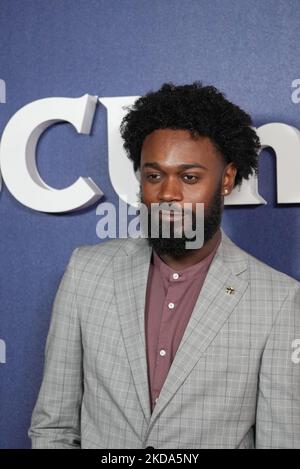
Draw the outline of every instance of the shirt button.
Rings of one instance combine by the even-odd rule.
[[[158,397],[156,397],[154,403],[155,401],[155,405],[157,403],[158,399]]]
[[[161,357],[162,356],[165,356],[166,355],[166,351],[163,349],[161,349],[159,353]]]
[[[173,273],[173,279],[177,280],[179,278],[179,274],[177,273]]]
[[[168,308],[170,309],[173,309],[175,306],[175,304],[171,302],[168,304]]]

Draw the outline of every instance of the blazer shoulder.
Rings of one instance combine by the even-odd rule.
[[[289,288],[291,287],[296,289],[300,287],[300,283],[298,280],[287,274],[278,270],[244,250],[233,242],[231,239],[230,241],[232,249],[236,251],[237,255],[242,256],[246,261],[248,265],[248,275],[250,280],[256,280],[261,284],[270,282],[274,286],[282,287],[284,286]]]
[[[285,285],[287,287],[291,287],[300,288],[300,282],[296,279],[289,275],[276,269],[262,261],[250,254],[248,254],[249,264],[250,268],[250,272],[258,278],[267,279],[271,281],[274,284],[278,285],[278,287]]]
[[[110,239],[97,244],[81,245],[74,249],[72,256],[75,265],[80,271],[84,265],[84,269],[91,267],[93,268],[97,266],[106,265],[110,265],[115,257],[123,257],[136,252],[145,246],[145,240],[140,238],[135,239],[133,238],[117,238],[115,239]]]

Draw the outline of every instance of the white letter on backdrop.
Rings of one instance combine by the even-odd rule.
[[[56,189],[47,185],[38,172],[36,161],[36,147],[41,134],[50,126],[61,121],[71,123],[79,133],[86,134],[90,133],[98,97],[87,94],[79,98],[66,98],[56,97],[37,100],[21,108],[8,122],[3,132],[0,151],[0,162],[3,179],[8,189],[19,202],[28,207],[35,210],[54,213],[74,211],[90,205],[102,197],[103,193],[90,177],[80,177],[69,187],[62,189]]]
[[[262,126],[257,129],[257,132],[261,141],[262,147],[272,147],[276,155],[277,192],[277,203],[300,203],[300,186],[299,182],[300,176],[300,133],[298,129],[292,126],[281,123],[270,123]]]

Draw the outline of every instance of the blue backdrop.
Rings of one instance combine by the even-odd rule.
[[[300,76],[300,58],[298,51],[300,40],[300,9],[298,0],[46,0],[0,0],[0,78],[5,80],[7,88],[6,104],[0,104],[0,136],[10,117],[22,106],[37,99],[53,96],[78,97],[86,93],[101,96],[125,96],[140,95],[168,80],[180,84],[198,80],[217,86],[232,100],[251,114],[256,126],[271,122],[283,122],[300,128],[300,106],[291,101],[291,82]],[[0,448],[24,448],[30,446],[27,432],[42,377],[44,350],[53,299],[61,277],[72,250],[78,245],[101,242],[96,235],[96,205],[78,213],[53,215],[33,211],[18,203],[3,185],[0,195],[0,269],[0,338],[6,342],[6,363],[0,365]],[[300,205],[276,205],[275,157],[271,150],[265,150],[260,160],[259,191],[269,205],[229,207],[225,209],[223,228],[237,244],[270,265],[300,280]],[[117,204],[118,198],[110,183],[107,166],[107,132],[106,113],[103,106],[98,106],[91,136],[78,135],[69,124],[58,124],[43,135],[38,147],[38,164],[42,177],[52,186],[62,188],[74,182],[80,176],[91,176],[105,194],[104,200]]]

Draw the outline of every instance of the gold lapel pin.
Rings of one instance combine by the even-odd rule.
[[[232,287],[227,287],[226,289],[226,293],[229,294],[233,294],[235,291],[236,290]]]

